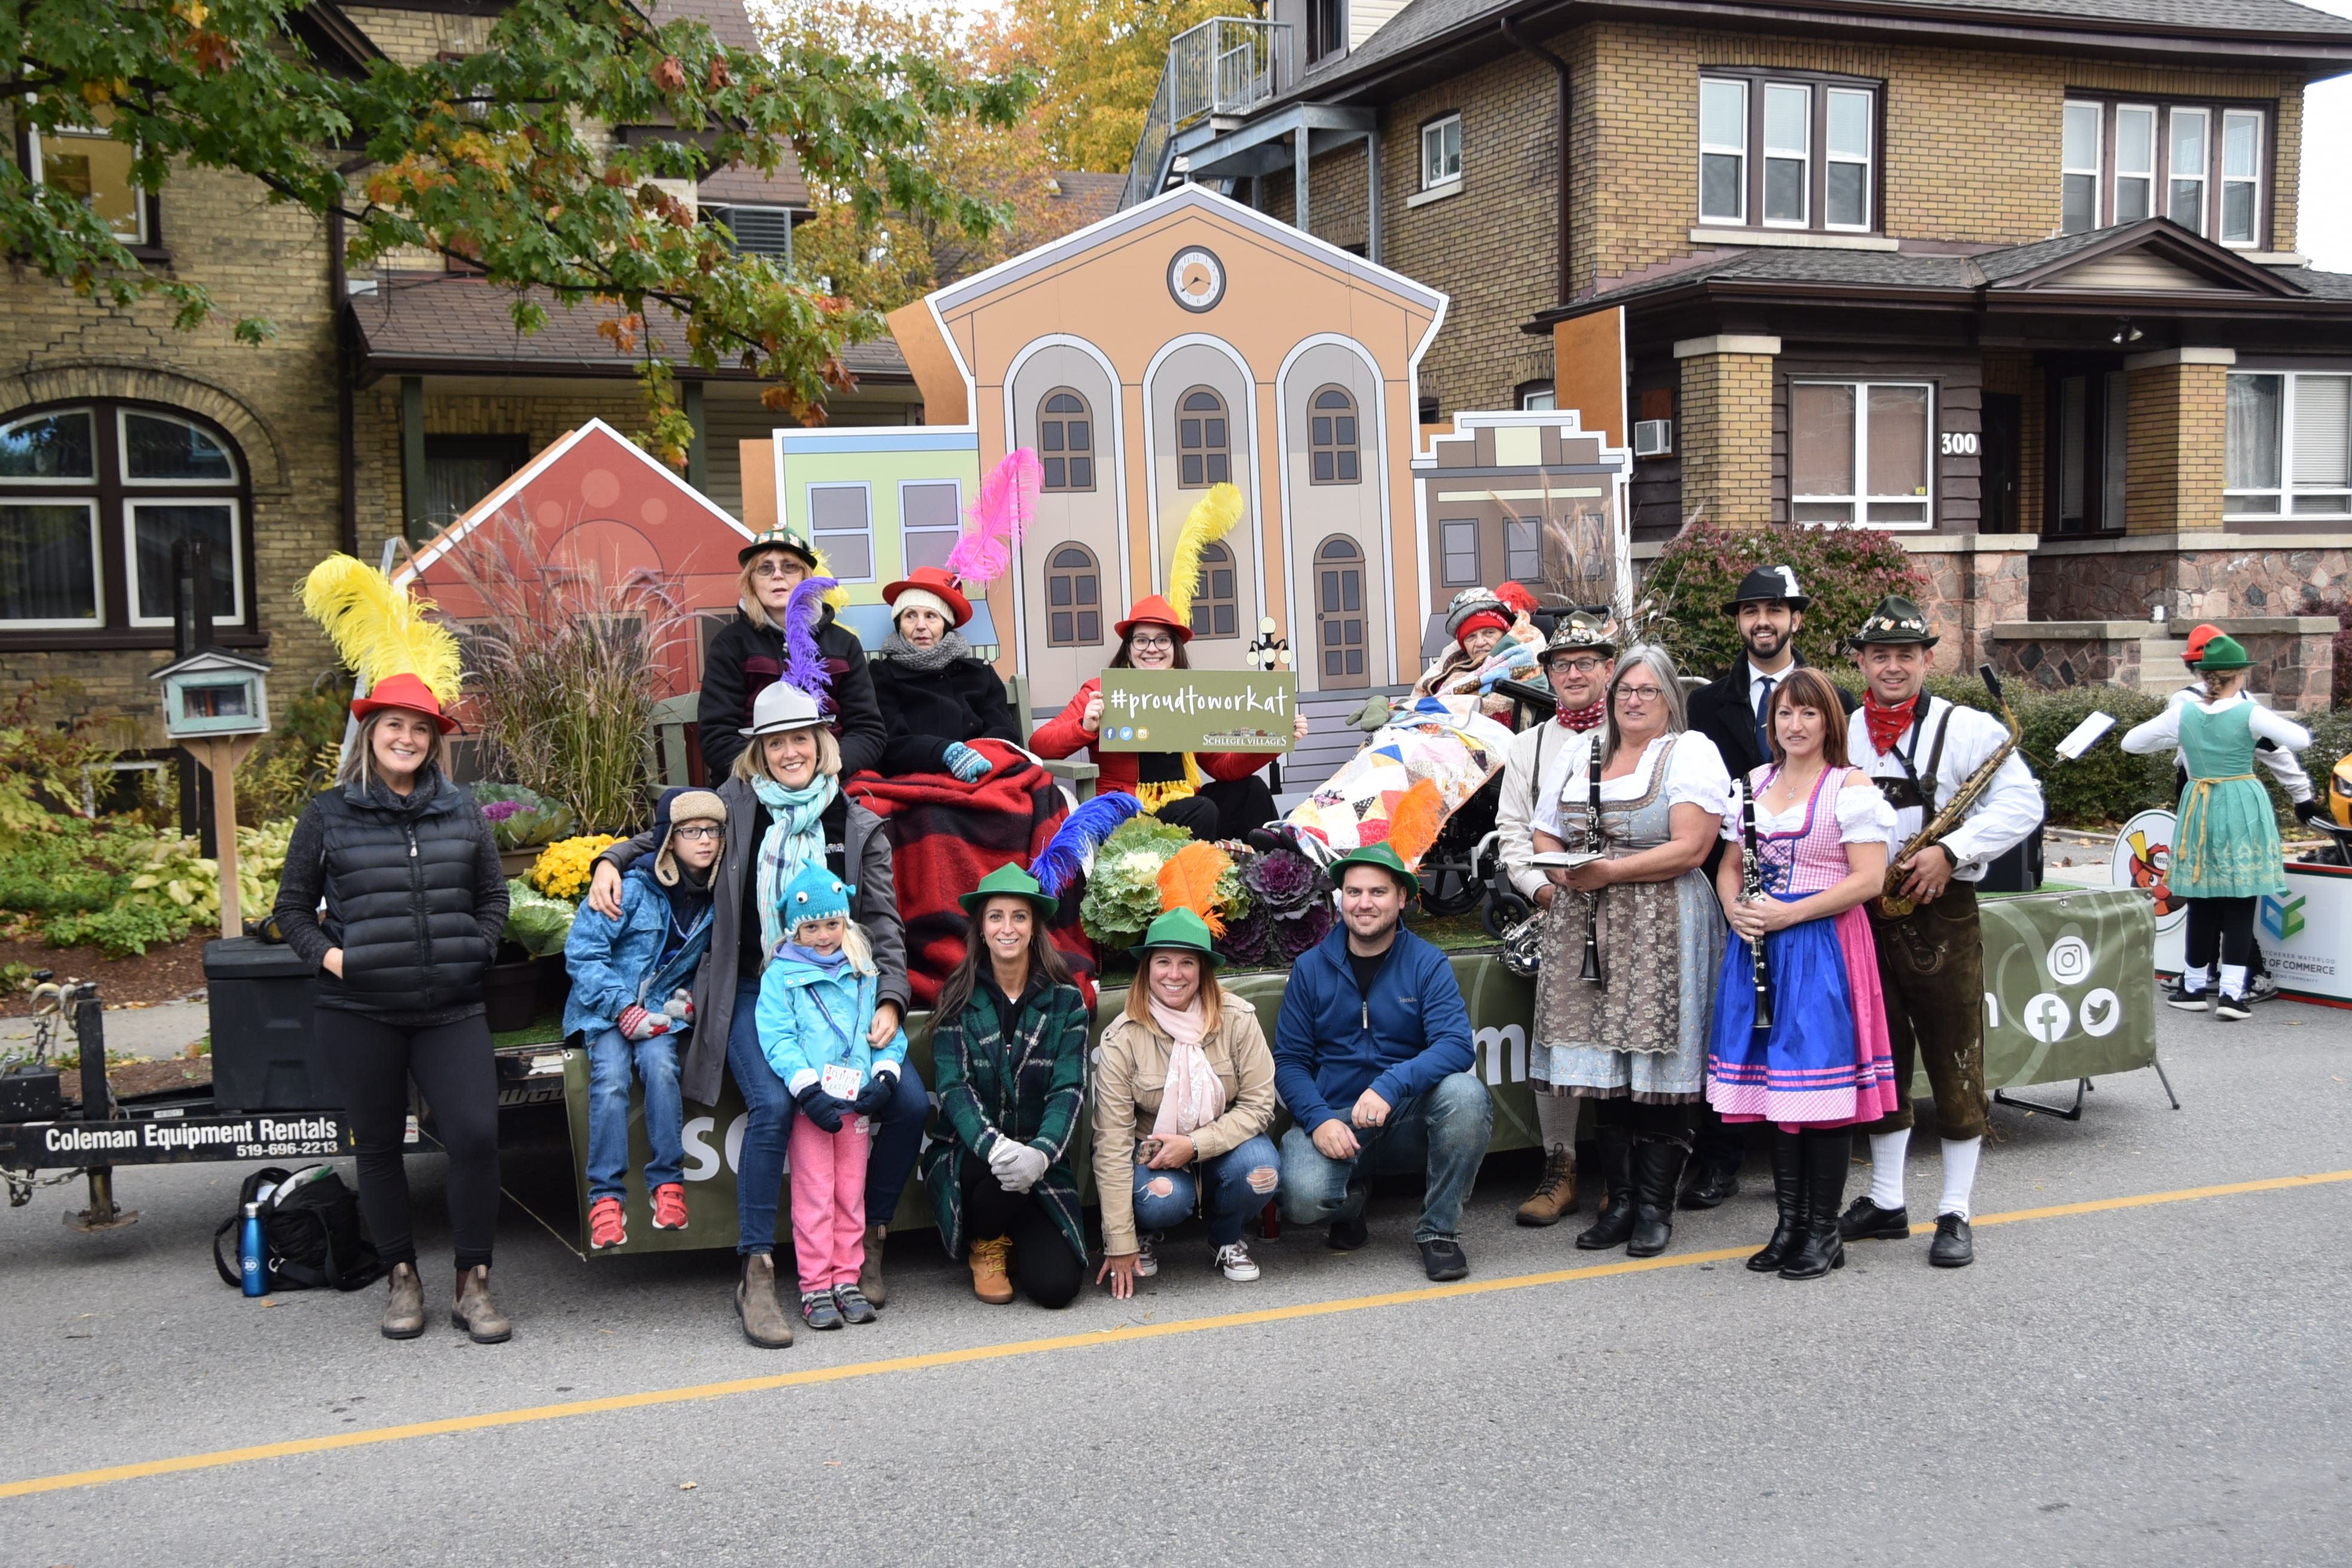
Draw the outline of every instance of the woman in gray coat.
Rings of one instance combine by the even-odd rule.
[[[815,703],[798,689],[778,682],[759,694],[746,734],[751,741],[719,791],[731,826],[717,874],[711,945],[691,988],[695,1021],[679,1073],[683,1097],[708,1106],[718,1100],[723,1060],[749,1111],[738,1160],[739,1247],[743,1268],[736,1301],[747,1339],[766,1349],[792,1343],[790,1321],[775,1293],[772,1251],[793,1097],[769,1065],[754,1030],[761,973],[782,936],[781,890],[801,867],[821,857],[833,872],[856,886],[851,911],[871,945],[880,975],[873,1034],[878,1046],[897,1030],[908,1005],[904,932],[893,895],[890,845],[877,817],[839,792],[840,752]],[[927,1089],[911,1068],[871,1087],[890,1096],[856,1108],[877,1121],[866,1188],[867,1265],[861,1287],[875,1306],[885,1300],[878,1266],[884,1229],[911,1171],[928,1111]],[[607,849],[595,864],[589,900],[595,908],[618,907],[622,870],[658,844],[648,833]]]

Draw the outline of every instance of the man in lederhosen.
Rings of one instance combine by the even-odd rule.
[[[1888,918],[1876,899],[1868,905],[1902,1108],[1861,1130],[1870,1134],[1873,1179],[1841,1220],[1845,1240],[1905,1238],[1910,1232],[1904,1191],[1904,1162],[1913,1121],[1910,1089],[1916,1060],[1926,1064],[1941,1137],[1943,1186],[1929,1262],[1953,1268],[1972,1263],[1971,1194],[1985,1125],[1982,945],[1975,887],[1990,861],[2029,835],[2044,815],[2040,788],[2022,758],[2012,752],[1958,826],[1913,858],[1901,891],[1917,904],[1906,917]],[[1937,639],[1916,603],[1890,595],[1850,641],[1869,689],[1857,723],[1849,726],[1849,762],[1873,777],[1897,814],[1892,853],[1897,853],[2007,740],[2006,728],[1991,715],[1930,698],[1923,689]]]

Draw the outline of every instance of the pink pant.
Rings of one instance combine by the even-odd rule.
[[[864,1117],[845,1116],[841,1132],[826,1134],[804,1115],[793,1115],[789,1136],[792,1232],[801,1288],[805,1293],[856,1282],[862,1270],[865,1242],[864,1194],[870,1141]]]

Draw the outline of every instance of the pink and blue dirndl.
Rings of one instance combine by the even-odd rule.
[[[1770,1121],[1788,1129],[1850,1125],[1874,1121],[1899,1107],[1872,931],[1862,906],[1831,918],[1811,921],[1766,935],[1773,1026],[1756,1031],[1752,952],[1747,941],[1732,933],[1723,958],[1707,1068],[1707,1099],[1727,1122]],[[1791,831],[1758,834],[1762,886],[1769,896],[1788,903],[1832,887],[1850,874],[1835,804],[1852,769],[1832,767],[1817,782],[1800,826]]]

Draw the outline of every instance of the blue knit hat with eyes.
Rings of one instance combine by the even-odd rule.
[[[844,882],[820,862],[805,865],[782,889],[782,925],[787,933],[804,921],[839,917],[847,919],[855,886]]]

